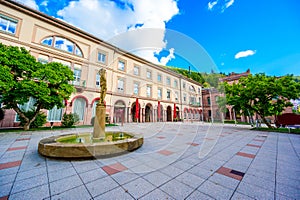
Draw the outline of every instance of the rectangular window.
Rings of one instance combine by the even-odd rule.
[[[169,90],[167,90],[167,100],[170,100],[171,98],[171,91]]]
[[[120,78],[118,78],[118,84],[117,82],[118,86],[118,90],[116,90],[120,93],[124,93],[124,79]]]
[[[101,87],[100,86],[100,75],[98,72],[96,75],[96,82],[95,83],[97,88]]]
[[[167,77],[166,80],[166,84],[169,85],[171,84],[171,80],[170,77]]]
[[[195,105],[196,103],[196,97],[192,96],[190,98],[190,103],[191,105]]]
[[[208,106],[209,105],[211,104],[211,100],[210,97],[207,97]]]
[[[183,83],[183,89],[187,88],[186,87],[186,83],[184,81]]]
[[[147,74],[146,75],[147,79],[151,79],[152,77],[152,72],[148,70],[147,69]]]
[[[149,85],[147,85],[147,92],[146,90],[147,94],[147,97],[151,97],[152,95],[152,87]]]
[[[41,64],[45,64],[49,62],[49,57],[44,55],[39,55],[38,58],[38,62],[43,63]]]
[[[184,95],[183,93],[183,101],[186,102],[186,98],[187,98],[185,93]]]
[[[135,82],[134,85],[134,95],[139,95],[139,83]]]
[[[162,99],[162,88],[158,88],[157,95],[158,95],[158,99]]]
[[[198,90],[198,94],[201,94],[201,88],[199,86]]]
[[[73,77],[74,75],[73,85],[80,85],[81,75],[81,69],[74,69]]]
[[[134,66],[134,72],[133,70],[134,74],[134,75],[139,76],[140,74],[140,67],[138,66]]]
[[[178,81],[176,80],[174,80],[174,87],[177,88],[178,88]]]
[[[118,70],[125,71],[125,61],[123,61],[119,60],[118,65]]]
[[[5,16],[0,14],[0,31],[3,31],[7,33],[14,34],[15,34],[17,29],[17,25],[18,21]]]
[[[176,90],[175,95],[175,101],[178,101],[178,98],[179,94]]]
[[[106,63],[106,54],[102,53],[103,52],[98,52],[98,59],[97,57],[98,61],[98,62],[105,63]]]
[[[158,74],[157,77],[157,81],[160,82],[162,81],[162,77],[161,74]]]

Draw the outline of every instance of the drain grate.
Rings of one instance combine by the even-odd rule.
[[[240,176],[242,176],[243,177],[245,173],[239,171],[233,170],[231,170],[230,173]]]

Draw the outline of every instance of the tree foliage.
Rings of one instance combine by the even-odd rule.
[[[276,116],[282,113],[285,108],[293,105],[288,101],[291,99],[295,99],[299,98],[300,94],[300,83],[295,81],[292,75],[289,75],[278,78],[277,77],[267,76],[264,74],[258,74],[254,75],[250,75],[247,77],[239,79],[239,82],[232,85],[225,83],[226,100],[229,105],[233,105],[236,111],[241,110],[245,115],[256,113],[260,116],[264,123],[270,128],[272,128],[270,124],[266,119],[267,116]]]
[[[68,83],[73,80],[73,72],[66,66],[55,62],[44,64],[39,63],[26,49],[12,46],[7,46],[0,43],[0,95],[2,96],[1,101],[4,105],[4,109],[14,109],[18,114],[26,122],[23,126],[24,130],[28,130],[31,124],[35,119],[41,109],[52,109],[55,105],[59,108],[64,107],[63,100],[68,99],[74,90],[73,86]],[[29,101],[30,96],[36,100],[34,114],[32,118],[27,117],[19,107]]]
[[[169,69],[185,76],[192,79],[192,80],[196,81],[201,84],[205,87],[211,87],[218,88],[219,82],[219,78],[224,77],[225,75],[221,73],[220,74],[214,73],[209,73],[211,74],[206,73],[202,73],[193,71],[188,71],[190,70],[180,68],[172,67],[168,67],[168,69]]]

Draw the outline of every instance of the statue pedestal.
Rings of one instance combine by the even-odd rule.
[[[102,105],[97,105],[96,108],[96,112],[94,122],[93,139],[101,139],[105,138],[105,127],[106,111],[106,107]]]

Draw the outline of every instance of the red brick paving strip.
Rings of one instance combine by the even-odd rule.
[[[260,145],[248,144],[247,145],[247,146],[260,148],[262,147]]]
[[[4,197],[0,197],[0,200],[8,200],[8,196],[2,196]]]
[[[160,151],[157,152],[163,155],[167,155],[166,156],[173,154],[174,152],[166,150],[162,150]]]
[[[229,168],[224,167],[220,167],[216,172],[220,174],[224,175],[228,177],[233,178],[240,181],[241,179],[242,181],[243,176],[232,173],[230,172],[235,171]],[[239,173],[243,174],[242,172]]]
[[[160,136],[156,137],[160,139],[165,139],[167,137]]]
[[[8,168],[17,167],[15,166],[20,166],[22,161],[20,160],[18,161],[17,161],[5,163],[0,164],[0,170]]]
[[[7,152],[8,151],[21,150],[25,149],[28,147],[26,146],[21,146],[19,147],[14,147],[8,148]]]
[[[30,140],[30,138],[18,138],[20,139],[16,139],[15,141],[19,141]]]
[[[102,167],[102,168],[108,175],[112,175],[120,172],[123,171],[128,170],[126,169],[129,169],[120,163],[117,163],[110,165]]]
[[[194,143],[186,143],[189,145],[194,146],[198,146],[200,144]]]
[[[243,157],[251,158],[255,158],[255,155],[254,154],[250,154],[241,152],[237,152],[239,153],[235,154]]]

